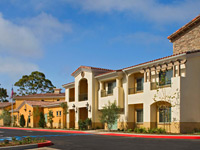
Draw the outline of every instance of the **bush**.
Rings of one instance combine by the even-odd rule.
[[[132,129],[128,129],[127,132],[132,132],[133,130]]]
[[[142,128],[136,128],[135,127],[134,132],[139,133],[147,133],[147,132],[146,128],[140,127]]]
[[[23,113],[20,117],[20,126],[23,127],[25,126],[25,119]]]
[[[46,125],[44,114],[42,111],[40,114],[40,119],[38,124],[40,128],[41,126],[43,129]]]
[[[143,127],[139,128],[135,128],[134,131],[136,133],[145,133],[158,134],[165,134],[166,132],[166,130],[162,128],[157,128],[149,129],[149,127],[147,131],[146,128],[141,128]]]
[[[86,122],[81,120],[78,121],[79,129],[81,130],[85,130],[87,127]]]

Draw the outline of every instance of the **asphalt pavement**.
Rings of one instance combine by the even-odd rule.
[[[70,150],[200,150],[200,140],[196,140],[174,139],[158,139],[144,138],[122,137],[118,137],[102,135],[84,134],[74,134],[49,132],[31,131],[18,130],[8,129],[0,129],[0,139],[15,137],[20,138],[25,136],[38,137],[43,137],[47,139],[48,140],[50,140],[55,144],[51,146],[50,145],[49,149]]]

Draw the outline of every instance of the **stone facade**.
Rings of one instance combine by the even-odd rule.
[[[198,23],[198,24],[194,26],[190,29],[176,38],[171,41],[173,44],[173,53],[175,54],[187,51],[198,50],[200,50],[200,23]]]

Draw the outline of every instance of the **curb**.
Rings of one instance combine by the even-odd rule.
[[[38,143],[38,148],[41,147],[50,146],[54,144],[50,141],[46,141],[48,142]]]
[[[23,130],[40,131],[46,132],[50,132],[67,133],[74,133],[89,134],[98,135],[115,136],[127,137],[144,138],[157,138],[161,139],[159,138],[168,139],[200,139],[200,135],[158,135],[154,134],[154,135],[143,134],[139,134],[123,133],[104,133],[98,132],[100,133],[94,132],[78,131],[65,130],[61,130],[45,129],[40,129],[24,128],[17,128],[13,127],[15,128],[9,127],[0,127],[0,129],[8,129]]]
[[[162,139],[160,138],[167,139],[200,139],[200,136],[196,136],[190,135],[186,136],[182,135],[184,136],[170,135],[143,135],[131,134],[127,134],[111,133],[104,133],[99,135],[115,136],[128,137],[143,138],[157,138]]]
[[[45,141],[47,142],[32,144],[22,145],[10,146],[4,147],[0,147],[0,149],[6,149],[11,150],[9,149],[15,150],[30,149],[44,147],[53,145],[54,144],[50,141]]]

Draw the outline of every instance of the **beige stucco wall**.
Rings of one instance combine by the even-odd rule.
[[[197,54],[190,54],[187,59],[186,68],[186,77],[182,77],[181,81],[181,99],[180,108],[181,112],[180,117],[182,123],[181,127],[181,131],[183,131],[184,132],[193,130],[195,128],[200,128],[200,55],[196,56],[195,55]]]

